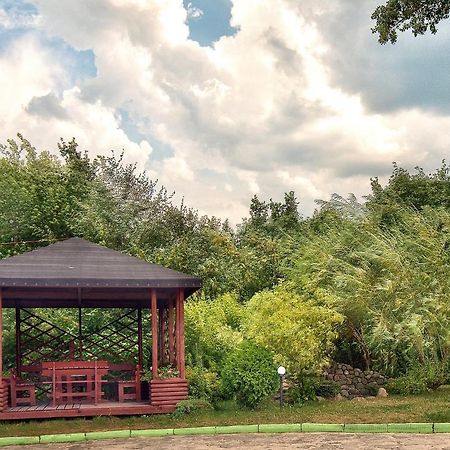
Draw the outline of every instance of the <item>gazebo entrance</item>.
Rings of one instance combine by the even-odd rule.
[[[201,287],[201,281],[197,278],[139,260],[77,238],[73,238],[40,249],[0,261],[0,319],[3,315],[3,308],[15,308],[15,359],[13,365],[8,357],[9,367],[3,367],[3,355],[0,362],[0,370],[11,369],[11,376],[3,377],[0,387],[0,420],[52,417],[164,413],[173,411],[177,402],[187,397],[187,382],[185,378],[184,339],[184,299]],[[56,320],[50,312],[60,311],[67,311],[66,320]],[[93,307],[103,312],[100,320],[92,320]],[[0,321],[0,347],[3,326]]]

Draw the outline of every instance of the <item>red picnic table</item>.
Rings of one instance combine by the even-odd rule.
[[[51,381],[43,382],[52,385],[52,394],[53,406],[62,403],[73,402],[73,400],[86,401],[93,400],[94,404],[101,402],[102,396],[102,383],[107,381],[101,378],[107,375],[110,365],[108,361],[100,360],[98,361],[77,361],[55,362],[42,362],[42,376],[51,378]]]

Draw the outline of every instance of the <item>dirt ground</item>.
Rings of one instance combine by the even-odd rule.
[[[199,450],[238,449],[243,448],[252,450],[297,448],[306,449],[349,449],[353,450],[380,449],[412,450],[429,449],[450,450],[450,434],[358,434],[336,433],[287,433],[285,434],[249,434],[194,436],[180,436],[157,438],[136,438],[61,444],[14,446],[2,447],[5,449],[12,450],[20,448],[27,450],[60,450],[137,450],[151,448],[156,448],[160,450]]]

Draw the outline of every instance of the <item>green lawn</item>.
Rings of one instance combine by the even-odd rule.
[[[43,434],[70,433],[118,429],[173,428],[223,425],[269,423],[303,423],[307,422],[330,423],[381,423],[404,422],[450,422],[450,386],[446,386],[428,394],[413,396],[391,396],[387,398],[362,401],[335,401],[313,402],[300,406],[285,406],[282,410],[275,402],[267,402],[256,411],[237,408],[233,402],[222,402],[217,410],[196,412],[182,418],[176,419],[169,415],[158,415],[143,417],[99,417],[92,419],[60,419],[25,422],[4,422],[0,424],[0,436],[39,435]]]

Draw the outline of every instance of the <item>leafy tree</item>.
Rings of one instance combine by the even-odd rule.
[[[296,284],[298,290],[318,302],[344,315],[349,338],[358,344],[368,367],[372,363],[376,367],[394,375],[404,372],[418,363],[448,361],[450,354],[450,311],[448,302],[449,256],[450,213],[442,209],[427,208],[421,213],[403,208],[399,213],[397,223],[388,229],[380,226],[379,217],[374,213],[359,221],[342,220],[333,227],[329,225],[328,231],[320,235],[311,235],[306,238],[295,257],[295,264],[289,275],[290,280]]]
[[[292,376],[299,378],[305,373],[316,374],[327,364],[334,349],[334,342],[338,336],[338,329],[343,320],[343,316],[329,308],[323,306],[319,306],[305,298],[284,288],[279,288],[273,291],[257,293],[248,303],[247,308],[246,321],[244,327],[244,335],[272,352],[276,363],[286,366]]]
[[[228,294],[211,301],[194,298],[187,302],[185,313],[186,345],[187,363],[190,365],[203,367],[217,371],[222,367],[224,360],[229,353],[235,350],[242,340],[242,335],[240,330],[243,311],[235,296]]]
[[[377,7],[372,15],[372,19],[376,21],[376,25],[372,28],[372,32],[378,34],[380,43],[384,44],[388,42],[394,43],[397,41],[398,31],[402,32],[410,29],[415,36],[425,34],[428,30],[434,34],[437,32],[437,25],[440,21],[449,17],[450,11],[450,2],[447,0],[388,0],[385,4]]]
[[[393,167],[393,171],[386,186],[382,186],[376,177],[371,180],[372,194],[368,196],[367,208],[377,209],[380,206],[390,206],[397,204],[404,206],[411,207],[417,210],[422,210],[425,206],[438,207],[442,206],[450,210],[450,168],[444,160],[439,168],[434,173],[427,173],[420,167],[415,167],[415,173],[411,173],[407,170],[394,163]]]
[[[43,241],[43,245],[59,238],[72,237],[72,223],[78,207],[78,202],[83,198],[93,174],[87,159],[76,152],[76,145],[73,141],[69,144],[61,140],[60,147],[65,158],[66,165],[47,152],[38,152],[24,137],[18,134],[18,142],[10,139],[6,145],[0,145],[0,170],[2,174],[0,181],[0,207],[2,211],[0,218],[0,236],[1,242]],[[21,245],[17,246],[3,246],[1,251],[4,256],[32,248],[34,245]]]

